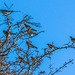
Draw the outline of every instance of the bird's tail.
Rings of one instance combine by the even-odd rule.
[[[20,11],[8,11],[11,12],[22,12]]]
[[[38,48],[36,47],[35,47],[36,49]]]
[[[37,31],[38,30],[32,29],[33,31]]]

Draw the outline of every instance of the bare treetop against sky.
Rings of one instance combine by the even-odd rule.
[[[38,51],[39,49],[41,53],[42,48],[48,47],[47,44],[47,43],[51,43],[54,42],[54,44],[56,47],[60,47],[66,43],[66,44],[70,42],[71,43],[72,43],[70,39],[70,36],[75,37],[75,0],[9,0],[11,1],[5,0],[1,0],[0,3],[0,9],[6,9],[5,5],[4,7],[4,2],[10,7],[10,6],[13,2],[13,7],[11,9],[15,10],[16,11],[21,11],[21,13],[13,13],[13,17],[15,18],[14,22],[14,23],[22,18],[24,14],[27,14],[32,16],[37,23],[38,21],[41,25],[43,27],[39,29],[46,31],[45,32],[40,34],[34,38],[32,40],[34,45],[37,46],[38,46]],[[70,60],[68,59],[73,59],[75,60],[75,49],[67,48],[69,49],[63,49],[59,51],[54,52],[52,56],[50,57],[52,57],[51,61],[53,69],[54,70],[57,66],[57,68],[62,65],[63,65],[64,62]],[[75,65],[75,61],[72,62],[74,62],[73,66],[72,64],[70,64],[67,66],[68,67],[61,70],[63,72],[59,72],[54,75],[75,75]],[[50,63],[46,62],[49,61],[47,58],[46,60],[44,60],[45,63],[41,66],[41,69],[47,70],[46,73],[48,68],[48,67],[45,66]],[[44,67],[43,69],[42,67],[43,65]],[[6,27],[2,28],[5,29],[5,28]],[[16,14],[16,18],[15,15],[15,14]],[[1,16],[1,12],[0,14]],[[36,41],[33,41],[34,40]]]

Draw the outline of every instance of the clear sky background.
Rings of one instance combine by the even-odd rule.
[[[12,3],[14,4],[12,8],[14,10],[19,10],[22,12],[20,13],[16,13],[16,18],[15,16],[14,17],[16,21],[20,20],[23,16],[21,15],[24,13],[32,16],[33,18],[34,16],[34,21],[37,22],[41,23],[42,28],[40,29],[45,31],[45,32],[40,34],[32,39],[34,44],[39,47],[40,52],[41,52],[41,48],[45,48],[46,47],[48,48],[46,44],[49,43],[55,42],[54,43],[54,45],[58,47],[60,47],[65,44],[69,42],[71,43],[73,42],[71,42],[69,37],[71,36],[75,37],[75,0],[0,0],[0,9],[6,9],[6,7],[5,7],[3,2],[5,2],[9,7]],[[69,59],[73,59],[75,60],[75,49],[67,48],[69,49],[64,49],[56,51],[55,51],[51,57],[52,57],[52,61],[51,62],[53,66],[52,65],[53,69],[51,70],[53,70],[58,67],[63,65],[66,60],[67,63]],[[75,75],[75,61],[72,61],[74,62],[73,66],[72,64],[67,65],[67,67],[61,70],[63,72],[59,72],[54,75]],[[44,63],[43,64],[45,65],[41,66],[41,67],[40,71],[42,69],[46,70],[47,73],[49,71],[48,68],[47,64],[49,64],[49,60],[47,59],[45,59]],[[20,16],[17,15],[19,14]],[[12,14],[14,15],[15,15],[15,14]],[[19,17],[21,18],[18,18]]]

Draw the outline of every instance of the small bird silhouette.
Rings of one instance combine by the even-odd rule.
[[[26,29],[36,31],[38,30],[33,29],[33,28],[26,24],[24,24],[26,28]]]
[[[74,39],[71,35],[70,38],[73,43],[75,43],[75,37]]]
[[[23,62],[27,62],[23,59],[25,58],[22,58],[19,54],[19,61],[25,63]]]
[[[1,63],[2,66],[6,66],[8,64]]]
[[[16,12],[21,12],[19,11],[14,11],[4,10],[0,10],[4,15],[9,13]]]
[[[36,33],[32,31],[28,30],[26,30],[26,33],[30,35],[30,36],[37,35],[40,33]]]
[[[35,58],[31,57],[32,62],[35,62],[37,60]]]
[[[6,36],[7,37],[11,35],[17,35],[14,33],[3,30],[3,32]]]
[[[27,41],[26,40],[26,45],[30,47],[35,48],[37,49],[38,48],[32,45],[32,44]]]
[[[50,50],[51,49],[57,49],[57,47],[55,47],[55,46],[51,44],[47,44]]]

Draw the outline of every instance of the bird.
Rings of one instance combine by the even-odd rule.
[[[2,63],[1,64],[2,66],[6,66],[6,64]]]
[[[36,35],[40,34],[38,33],[36,33],[32,31],[28,30],[24,31],[31,36]]]
[[[38,48],[32,45],[32,44],[27,41],[26,40],[26,44],[28,47],[35,48],[37,49]]]
[[[37,60],[33,57],[31,57],[32,62],[35,62]]]
[[[26,29],[36,31],[38,30],[33,29],[33,28],[26,24],[24,24],[26,28]]]
[[[25,58],[22,58],[19,54],[19,61],[25,63],[23,62],[27,62],[23,59]]]
[[[14,33],[3,30],[3,32],[6,36],[7,37],[11,35],[17,35]]]
[[[75,37],[74,39],[71,35],[70,38],[73,43],[75,43]]]
[[[3,10],[4,9],[0,10],[4,15],[9,13],[16,12],[21,12],[19,11],[15,11]]]
[[[49,44],[47,44],[50,50],[52,49],[56,49],[58,48],[53,45],[48,43]]]

